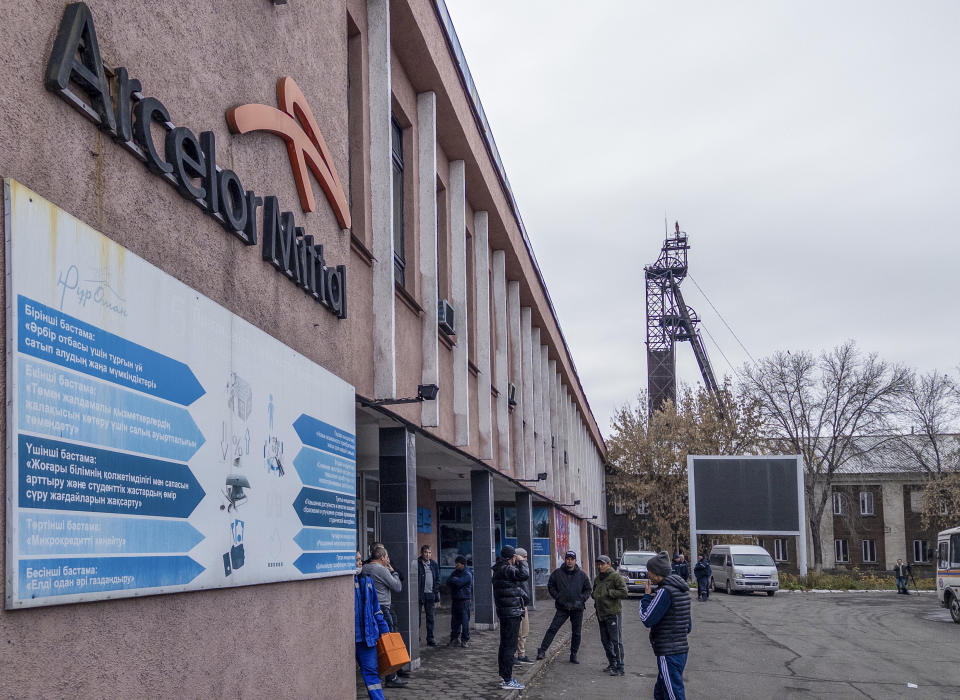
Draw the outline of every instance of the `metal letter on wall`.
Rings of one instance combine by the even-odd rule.
[[[348,574],[355,568],[355,389],[334,375],[61,210],[13,180],[4,181],[8,272],[7,361],[8,416],[6,608],[15,608]]]

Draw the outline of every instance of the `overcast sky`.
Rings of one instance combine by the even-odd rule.
[[[955,371],[960,362],[960,195],[960,40],[960,2],[576,2],[517,0],[446,0],[574,360],[601,430],[608,436],[612,411],[646,387],[643,266],[656,260],[664,235],[664,214],[690,235],[690,273],[756,359],[780,349],[821,351],[853,338],[862,349],[919,368]],[[749,359],[689,277],[682,286],[687,301],[702,317],[707,351],[719,377],[737,368]],[[689,344],[678,346],[678,375],[689,384],[701,380]]]

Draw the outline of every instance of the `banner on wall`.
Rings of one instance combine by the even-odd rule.
[[[4,180],[7,281],[7,388],[8,392],[6,608],[16,608],[349,574],[355,569],[355,424],[353,387],[254,326],[98,233],[15,181]]]
[[[566,551],[570,550],[570,518],[565,512],[555,509],[556,537],[557,552],[556,557],[556,567],[562,565]]]

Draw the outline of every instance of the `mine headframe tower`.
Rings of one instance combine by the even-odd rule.
[[[716,401],[721,417],[724,411],[717,382],[697,326],[700,320],[693,309],[686,305],[679,286],[687,274],[689,244],[687,235],[675,222],[675,231],[666,236],[660,255],[655,263],[645,267],[648,388],[649,411],[651,415],[668,400],[676,401],[676,371],[675,346],[677,341],[690,341],[706,387]]]

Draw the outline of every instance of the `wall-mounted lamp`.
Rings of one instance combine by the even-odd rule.
[[[518,482],[529,483],[535,483],[541,481],[545,481],[547,478],[547,472],[542,472],[537,474],[537,479],[517,479]]]
[[[594,520],[598,519],[598,515],[594,515],[590,517],[589,520]]]
[[[516,396],[517,394],[517,386],[512,383],[508,383],[508,389],[507,393],[508,403],[508,407],[511,408],[515,407],[517,404]]]
[[[367,406],[379,406],[414,403],[436,400],[439,390],[439,386],[435,384],[429,384],[427,385],[418,385],[418,392],[416,397],[362,401],[361,404]]]
[[[572,507],[579,506],[581,502],[581,500],[580,499],[576,499],[572,504],[560,504],[559,503],[560,507]]]

